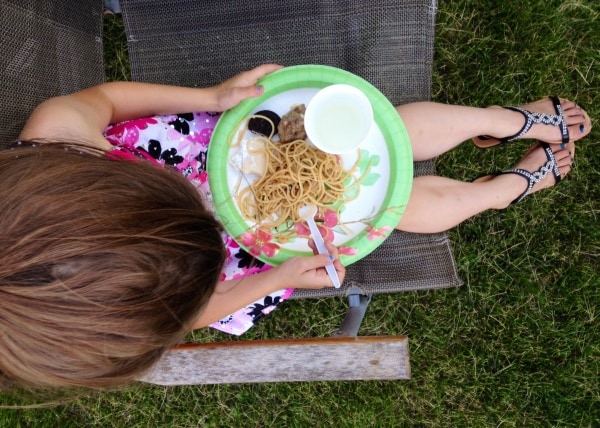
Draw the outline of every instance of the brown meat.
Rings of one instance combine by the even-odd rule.
[[[304,104],[300,104],[294,106],[289,112],[282,116],[281,120],[278,125],[278,132],[280,141],[285,143],[300,139],[306,140],[307,136],[304,127],[304,119],[306,108]]]

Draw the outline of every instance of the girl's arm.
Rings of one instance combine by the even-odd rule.
[[[267,271],[239,279],[219,283],[209,302],[194,325],[193,329],[205,327],[217,321],[247,305],[273,292],[286,288],[321,288],[333,286],[324,268],[325,266],[333,263],[342,282],[345,275],[345,269],[338,259],[338,250],[329,242],[327,246],[331,255],[317,255],[310,257],[295,257],[287,260],[279,266]]]
[[[172,86],[130,82],[114,82],[102,84],[73,94],[50,99],[39,105],[31,115],[19,138],[23,140],[42,139],[78,139],[83,143],[102,148],[110,147],[101,135],[104,129],[112,123],[160,114],[170,114],[197,111],[223,111],[233,107],[244,99],[262,95],[264,89],[256,84],[258,79],[282,67],[274,64],[267,64],[239,74],[214,87],[200,89]]]

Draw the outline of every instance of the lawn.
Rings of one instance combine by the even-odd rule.
[[[73,399],[49,395],[63,404],[42,409],[0,410],[0,426],[234,427],[362,427],[429,426],[436,427],[533,426],[584,427],[600,426],[600,310],[599,227],[600,134],[597,128],[577,146],[574,171],[558,187],[543,191],[504,211],[485,213],[450,231],[459,272],[466,285],[457,289],[375,296],[361,330],[361,335],[404,334],[410,336],[412,377],[409,381],[332,382],[174,387],[170,388],[136,385],[118,392],[84,394]],[[438,12],[433,89],[434,101],[482,106],[519,104],[553,94],[573,99],[586,108],[592,118],[600,118],[600,6],[596,0],[497,2],[490,0],[440,1]],[[320,301],[291,301],[247,335],[248,339],[329,335],[337,326],[345,310],[344,300],[332,299]],[[511,167],[532,142],[522,141],[508,147],[482,151],[467,143],[436,161],[438,174],[469,181],[481,174]],[[107,78],[111,80],[128,78],[127,59],[120,17],[106,17]],[[36,403],[41,398],[23,392],[6,396],[4,403]],[[196,334],[198,340],[223,340],[221,333],[209,331]]]

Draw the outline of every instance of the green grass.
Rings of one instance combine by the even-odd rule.
[[[346,382],[204,386],[168,388],[137,385],[122,391],[87,395],[57,407],[39,410],[3,410],[0,419],[4,426],[119,426],[310,427],[430,426],[435,427],[531,426],[586,427],[600,426],[600,317],[599,227],[600,135],[597,129],[578,145],[574,170],[560,186],[537,194],[503,212],[484,213],[450,232],[460,273],[466,284],[460,289],[375,296],[360,334],[408,334],[411,345],[412,380],[392,382]],[[594,119],[600,117],[600,7],[595,0],[500,2],[489,0],[440,1],[438,16],[433,94],[435,101],[483,106],[521,103],[555,93],[578,101]],[[247,338],[326,336],[337,327],[346,307],[340,299],[317,301],[291,301],[250,333]],[[512,166],[529,144],[521,141],[505,149],[479,151],[468,143],[437,161],[438,174],[468,180],[484,173]],[[116,80],[129,78],[121,23],[118,18],[107,18],[107,78]],[[202,340],[223,340],[223,334],[206,330],[195,337]],[[35,395],[10,396],[10,403],[36,403]]]

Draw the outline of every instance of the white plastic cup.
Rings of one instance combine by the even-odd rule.
[[[367,96],[360,90],[354,86],[343,84],[335,84],[321,89],[308,103],[305,114],[304,125],[306,133],[310,142],[319,149],[329,154],[342,154],[354,151],[365,141],[370,131],[373,121],[373,112],[371,104]]]

